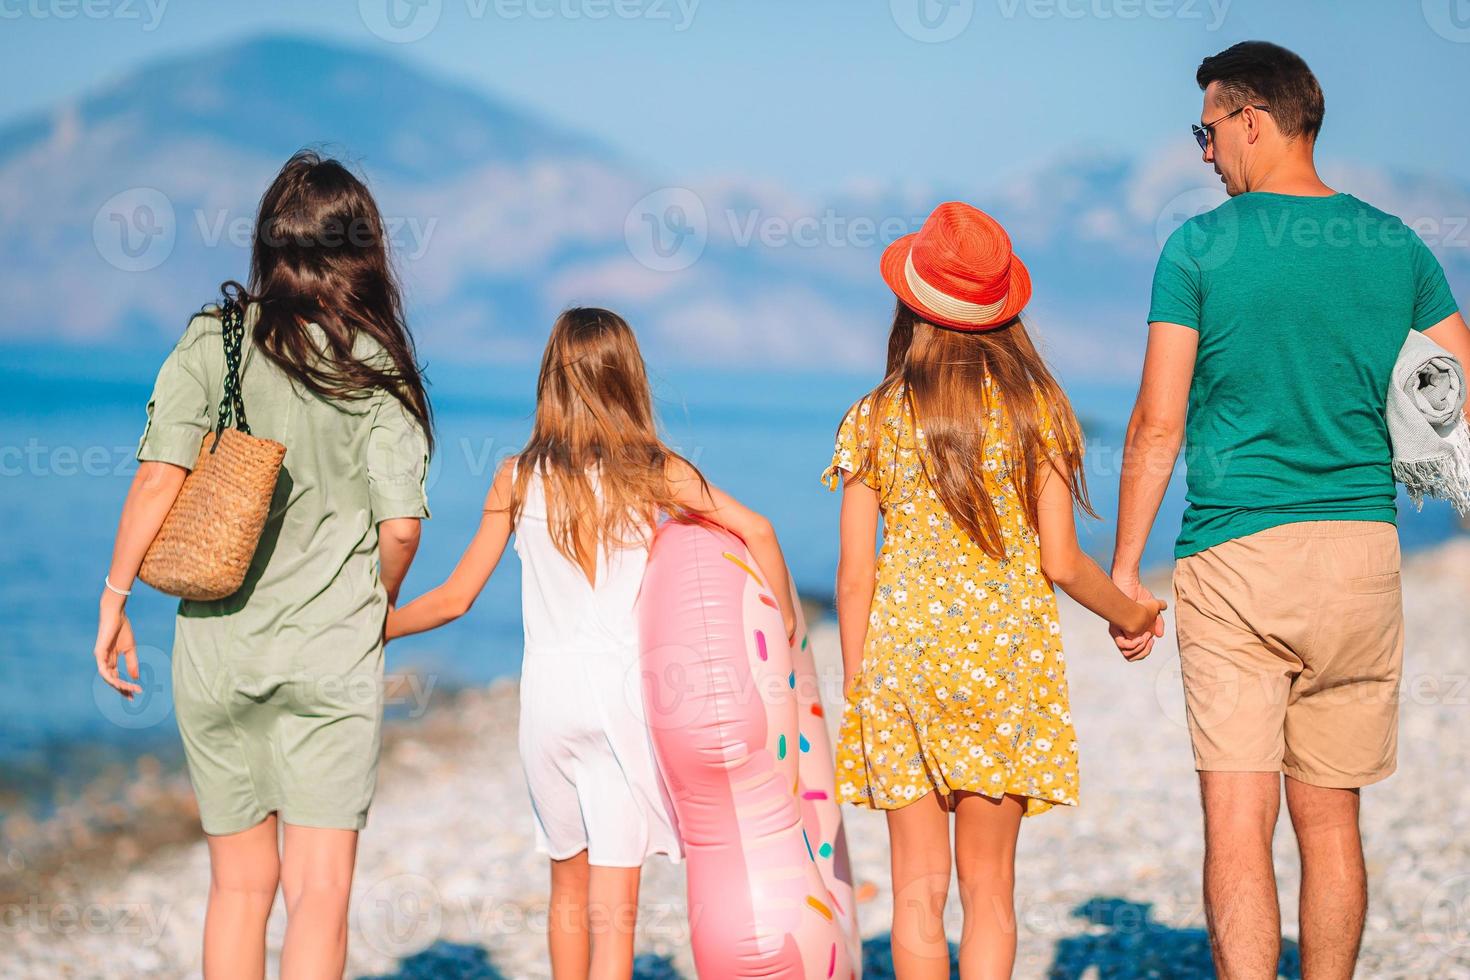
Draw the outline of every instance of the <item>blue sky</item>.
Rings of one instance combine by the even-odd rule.
[[[749,0],[333,0],[311,4],[266,0],[243,4],[186,0],[0,0],[0,121],[52,106],[153,58],[266,31],[296,32],[373,46],[599,137],[652,170],[697,180],[732,173],[814,191],[868,177],[971,184],[1012,175],[1062,152],[1145,152],[1171,140],[1186,141],[1200,101],[1191,77],[1200,57],[1244,38],[1270,38],[1302,52],[1323,80],[1329,106],[1322,155],[1420,173],[1465,173],[1470,146],[1462,102],[1470,83],[1470,0]]]

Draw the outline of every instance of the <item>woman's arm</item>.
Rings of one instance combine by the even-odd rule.
[[[462,616],[472,605],[498,564],[511,534],[510,506],[513,484],[512,465],[508,460],[498,471],[486,498],[479,527],[469,546],[448,579],[441,585],[400,608],[393,609],[387,618],[385,636],[389,639],[430,630]]]
[[[401,586],[417,551],[421,534],[421,520],[417,518],[389,518],[378,524],[379,538],[380,577],[387,593],[390,605],[396,605]]]
[[[671,461],[669,469],[671,490],[676,500],[690,511],[734,533],[743,540],[764,576],[773,597],[778,602],[789,641],[793,637],[796,627],[796,616],[789,573],[774,529],[768,519],[744,506],[727,494],[712,485],[705,484],[689,464],[677,459]]]
[[[1042,570],[1048,579],[1079,603],[1129,636],[1138,636],[1149,632],[1162,636],[1162,621],[1158,615],[1168,604],[1151,598],[1140,603],[1127,596],[1081,548],[1077,540],[1073,499],[1069,489],[1065,465],[1054,458],[1043,470],[1038,512]],[[1142,659],[1150,649],[1146,646],[1123,652],[1128,659]]]
[[[844,674],[843,690],[847,692],[861,670],[872,601],[876,583],[876,548],[879,519],[879,502],[877,492],[857,479],[848,478],[844,484],[840,520],[840,545],[836,587],[836,606]]]
[[[123,505],[107,579],[117,590],[130,591],[147,550],[156,536],[176,498],[188,473],[187,469],[170,463],[146,461],[140,463]],[[143,689],[119,676],[116,663],[120,655],[124,658],[129,675],[137,680],[139,672],[132,630],[125,613],[126,597],[104,587],[99,601],[99,622],[94,651],[98,672],[108,684],[129,698]]]

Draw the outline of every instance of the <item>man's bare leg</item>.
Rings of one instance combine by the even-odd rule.
[[[1288,809],[1298,841],[1302,864],[1300,899],[1300,945],[1303,980],[1351,980],[1358,956],[1367,905],[1367,884],[1359,827],[1359,792],[1355,789],[1336,789],[1313,786],[1287,776],[1285,781]]]
[[[1271,847],[1280,806],[1280,772],[1200,772],[1205,829],[1204,900],[1216,970],[1221,980],[1275,980],[1281,944],[1280,916]]]

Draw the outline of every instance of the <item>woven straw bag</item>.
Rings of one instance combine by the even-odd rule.
[[[281,443],[253,436],[246,421],[239,379],[244,326],[241,306],[231,299],[223,306],[222,315],[226,367],[225,388],[214,430],[204,436],[197,460],[145,556],[138,576],[153,588],[184,599],[205,601],[225,598],[239,590],[258,546],[287,448]],[[228,427],[233,415],[235,427]]]

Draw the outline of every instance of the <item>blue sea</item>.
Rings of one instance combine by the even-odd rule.
[[[6,348],[0,378],[0,467],[7,545],[0,553],[0,591],[6,616],[0,647],[0,795],[47,801],[112,762],[124,763],[142,751],[176,759],[178,750],[168,690],[174,600],[140,585],[128,604],[140,646],[145,694],[128,705],[96,679],[91,653],[98,597],[122,500],[135,467],[133,457],[154,372],[164,353]],[[819,485],[843,410],[877,380],[873,376],[679,368],[654,373],[655,396],[667,438],[717,484],[774,521],[800,591],[821,600],[830,597],[835,569],[838,498]],[[519,447],[529,431],[536,368],[429,364],[439,446],[430,474],[431,517],[404,591],[407,597],[433,586],[450,572],[476,526],[485,491],[498,462]],[[520,670],[519,563],[510,551],[470,614],[437,632],[396,642],[388,648],[389,673],[430,678],[438,689],[485,682]],[[1089,478],[1096,510],[1106,516],[1114,510],[1119,449],[1136,382],[1125,384],[1075,383],[1067,385],[1089,435]],[[1426,546],[1457,532],[1449,508],[1429,505],[1421,514],[1401,500],[1401,525],[1406,548]],[[1166,565],[1184,504],[1177,473],[1148,552],[1149,563]],[[1085,546],[1103,561],[1111,548],[1111,526],[1086,521]]]

